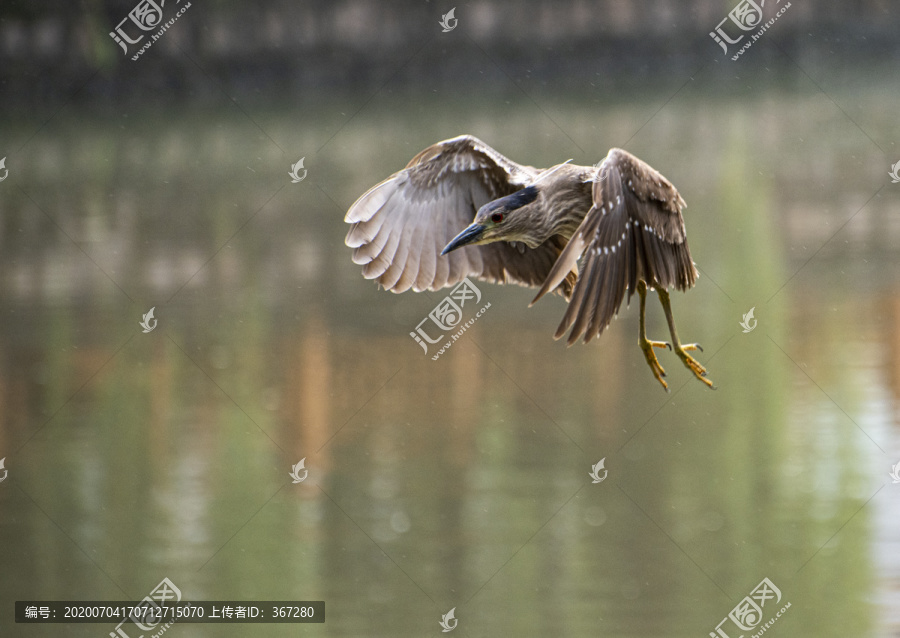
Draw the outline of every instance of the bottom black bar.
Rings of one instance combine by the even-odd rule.
[[[208,601],[149,603],[145,600],[136,602],[114,601],[15,601],[15,619],[17,623],[134,623],[140,630],[151,631],[161,625],[170,623],[325,623],[325,601]]]

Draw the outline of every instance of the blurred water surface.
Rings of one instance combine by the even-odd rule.
[[[303,626],[302,635],[360,636],[438,635],[440,616],[453,607],[467,636],[705,636],[765,576],[777,585],[792,608],[769,631],[782,636],[895,636],[900,629],[900,489],[887,474],[900,457],[900,294],[898,189],[890,186],[884,156],[842,110],[803,79],[781,84],[763,74],[723,96],[713,76],[700,75],[660,111],[664,97],[544,95],[470,103],[452,91],[429,91],[413,102],[387,88],[345,125],[347,108],[325,99],[244,114],[226,99],[201,109],[165,103],[104,117],[67,107],[28,141],[28,126],[9,126],[1,135],[25,146],[0,189],[0,451],[10,475],[0,489],[0,587],[5,606],[17,599],[139,599],[167,576],[191,599],[326,600],[326,624]],[[565,305],[554,297],[527,311],[531,290],[478,284],[489,310],[440,360],[432,361],[408,335],[444,294],[386,294],[361,278],[343,242],[343,213],[356,197],[430,143],[463,132],[473,133],[523,164],[596,163],[613,145],[624,145],[667,175],[684,194],[690,246],[702,274],[696,289],[673,298],[682,339],[701,342],[716,392],[705,391],[666,351],[660,355],[673,391],[668,395],[655,383],[636,346],[637,307],[626,310],[597,343],[567,349],[551,337]],[[854,98],[878,105],[865,125],[873,138],[895,127],[897,87],[876,84]],[[24,636],[106,635],[97,625],[9,627],[3,630]],[[248,636],[247,626],[193,625],[169,630],[185,636]],[[650,303],[650,337],[667,337],[658,303]],[[291,185],[287,169],[304,156],[308,179]],[[159,327],[144,335],[137,323],[154,306]],[[269,625],[252,635],[297,635],[297,627]],[[304,457],[308,479],[294,485],[287,473]],[[604,457],[608,479],[594,485],[587,473]],[[748,334],[737,323],[752,306],[759,324]]]

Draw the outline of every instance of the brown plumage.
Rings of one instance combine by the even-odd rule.
[[[669,344],[648,341],[643,331],[646,288],[656,289],[666,314],[676,354],[708,386],[704,368],[685,352],[700,346],[679,344],[666,290],[692,288],[698,276],[689,252],[681,209],[686,205],[675,187],[656,170],[622,149],[613,149],[597,167],[562,164],[544,170],[518,164],[472,136],[465,135],[440,142],[422,151],[403,169],[363,194],[350,208],[344,220],[351,224],[345,243],[353,249],[353,261],[364,266],[362,274],[394,292],[432,290],[455,285],[466,277],[541,288],[532,303],[550,291],[560,293],[570,302],[555,335],[557,339],[569,331],[569,345],[583,337],[586,343],[603,332],[617,313],[627,292],[629,300],[636,290],[641,298],[641,331],[639,343],[656,378],[667,387],[652,348]]]
[[[638,280],[643,280],[649,288],[686,290],[694,285],[697,275],[687,243],[681,209],[686,205],[673,185],[663,176],[641,160],[620,149],[612,149],[593,175],[592,205],[539,291],[535,301],[558,284],[560,274],[569,271],[583,255],[581,272],[568,308],[555,336],[559,338],[571,327],[568,344],[574,343],[583,333],[585,343],[600,334],[616,315],[627,290],[630,298],[636,290]]]
[[[472,221],[476,210],[496,198],[512,194],[528,185],[540,173],[536,169],[516,164],[473,137],[463,136],[436,144],[422,151],[403,169],[363,194],[350,208],[344,220],[352,224],[345,241],[353,250],[353,262],[364,265],[363,276],[394,292],[433,290],[455,285],[469,275],[495,283],[514,283],[527,286],[538,286],[543,282],[566,243],[565,238],[555,237],[533,249],[507,242],[468,246],[441,258],[440,252],[458,232]],[[575,274],[563,281],[563,290],[572,290]]]

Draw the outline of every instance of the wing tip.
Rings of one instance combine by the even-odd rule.
[[[369,221],[387,202],[395,191],[386,192],[382,192],[382,189],[392,186],[396,186],[396,181],[398,177],[399,173],[395,173],[381,182],[370,188],[357,198],[357,199],[348,209],[343,220],[345,223],[354,224]]]
[[[537,294],[531,301],[528,305],[529,308],[533,307],[548,291],[542,287]]]

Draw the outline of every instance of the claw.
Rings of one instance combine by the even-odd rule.
[[[665,371],[659,362],[654,352],[653,348],[671,347],[669,343],[643,339],[638,343],[643,352],[648,365],[655,378],[663,387],[666,392],[669,392],[668,384],[662,379],[667,376]]]
[[[692,350],[697,350],[701,352],[705,351],[699,343],[692,343],[690,344],[684,344],[681,346],[683,350],[687,351]]]
[[[707,370],[697,361],[694,358],[687,354],[686,350],[691,349],[686,346],[682,346],[680,349],[676,349],[676,353],[685,365],[699,380],[712,389],[716,389],[711,380],[707,379]],[[697,344],[689,344],[693,346]]]

